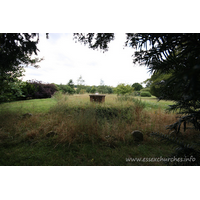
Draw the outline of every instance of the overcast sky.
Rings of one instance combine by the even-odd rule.
[[[77,83],[77,79],[81,76],[85,81],[85,85],[100,85],[100,81],[103,80],[105,85],[116,86],[120,83],[131,84],[136,82],[140,83],[150,77],[150,74],[148,72],[147,67],[143,66],[134,65],[132,56],[135,51],[131,48],[124,48],[123,49],[126,37],[125,34],[116,34],[116,39],[109,44],[109,50],[105,53],[95,50],[90,49],[80,43],[75,43],[72,33],[49,33],[49,39],[46,39],[46,33],[40,34],[40,41],[38,45],[39,52],[38,57],[45,59],[39,64],[41,68],[35,69],[37,68],[31,67],[25,68],[26,72],[24,78],[23,76],[23,81],[32,80],[32,79],[48,83],[67,84],[71,78],[76,85]]]

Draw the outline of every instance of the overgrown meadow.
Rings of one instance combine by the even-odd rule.
[[[134,161],[129,159],[136,158],[164,158],[169,157],[173,150],[172,147],[151,136],[151,132],[161,132],[165,134],[171,134],[165,127],[176,120],[177,113],[168,113],[164,110],[173,102],[162,101],[158,102],[155,98],[140,98],[129,96],[106,95],[105,103],[94,103],[90,102],[88,94],[80,95],[64,95],[58,92],[51,97],[53,98],[11,102],[0,104],[0,165],[34,165],[56,166],[67,165],[73,166],[75,165],[82,166],[89,165],[105,166],[109,165],[114,166],[119,165],[123,166],[130,165],[165,165],[165,162],[155,162]],[[132,138],[131,131],[138,130],[142,132],[144,136],[144,140],[138,143]],[[184,133],[184,139],[193,140],[195,136],[188,131]]]

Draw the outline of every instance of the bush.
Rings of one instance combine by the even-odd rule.
[[[32,94],[32,98],[38,99],[43,98],[51,98],[51,97],[55,92],[56,90],[57,92],[57,89],[55,85],[56,84],[45,84],[40,81],[29,81],[29,82],[33,87],[34,85],[34,90],[36,91]]]
[[[151,94],[148,92],[141,92],[140,96],[143,97],[151,97]]]
[[[24,97],[19,98],[19,99],[23,99],[32,98],[34,94],[37,90],[34,85],[35,84],[32,84],[27,81],[28,82],[22,82],[21,87],[22,92],[24,96]]]

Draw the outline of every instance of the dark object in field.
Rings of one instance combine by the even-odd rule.
[[[138,130],[136,130],[131,133],[131,134],[135,141],[138,142],[143,141],[143,133]]]
[[[33,115],[30,113],[26,113],[21,116],[24,118],[31,117]]]
[[[105,96],[107,95],[93,94],[88,96],[90,96],[90,102],[96,102],[100,103],[105,102]]]
[[[50,137],[52,137],[58,134],[53,131],[51,131],[45,136]]]

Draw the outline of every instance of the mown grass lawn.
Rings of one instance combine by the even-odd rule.
[[[151,165],[155,166],[160,165],[165,165],[165,162],[149,162],[137,161],[131,162],[129,158],[150,158],[169,157],[173,151],[172,146],[166,144],[155,138],[150,135],[151,132],[160,132],[169,134],[165,126],[174,122],[176,115],[174,114],[165,113],[164,108],[168,102],[157,102],[155,98],[141,98],[141,101],[123,100],[117,99],[116,95],[106,95],[106,103],[102,104],[90,103],[89,99],[89,95],[76,95],[72,96],[60,95],[55,95],[54,98],[22,101],[0,104],[0,165],[5,166],[29,166],[59,166],[63,165],[68,166],[108,166]],[[144,136],[144,140],[140,142],[134,141],[130,133],[135,130],[141,130]],[[189,132],[184,136],[189,140],[194,138]],[[25,113],[31,113],[33,116],[24,116]],[[54,134],[48,138],[48,133]]]

